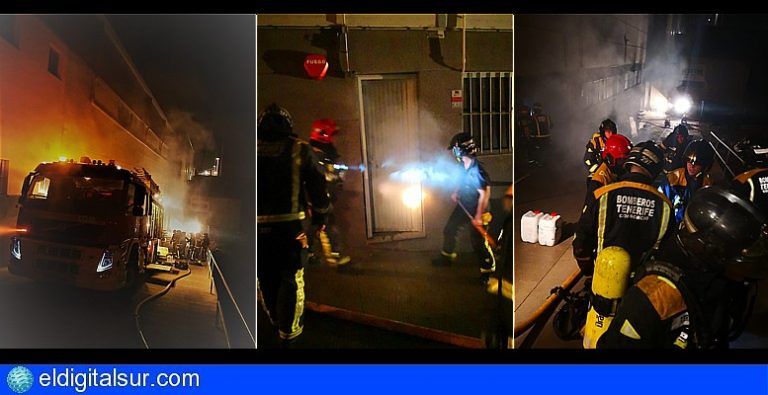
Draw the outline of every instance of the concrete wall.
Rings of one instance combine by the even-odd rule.
[[[358,27],[375,28],[428,28],[435,27],[438,14],[264,14],[258,16],[258,26],[307,27],[326,27],[346,22],[347,26],[354,28]],[[461,27],[465,24],[463,19],[466,15],[466,23],[467,29],[494,29],[513,30],[513,21],[510,15],[506,14],[443,14],[449,27]]]
[[[101,83],[102,93],[115,100],[122,100],[85,62],[38,17],[26,15],[14,16],[14,31],[16,39],[13,43],[0,36],[0,159],[9,160],[8,196],[0,196],[0,223],[7,225],[15,223],[18,210],[16,204],[24,177],[41,162],[58,160],[62,156],[78,160],[82,156],[105,160],[113,159],[124,168],[142,167],[147,169],[166,194],[172,184],[183,185],[182,163],[189,162],[192,153],[190,149],[184,158],[159,155],[157,136],[133,134],[95,105],[92,96],[94,86]],[[60,79],[48,71],[49,52],[52,47],[60,54]],[[0,245],[8,245],[8,235],[0,235]],[[0,265],[7,264],[8,254],[0,254]],[[114,100],[105,102],[115,104]]]
[[[99,78],[82,60],[39,19],[33,16],[16,16],[18,46],[0,38],[0,158],[10,160],[9,194],[19,194],[24,177],[40,162],[57,160],[62,156],[77,160],[82,156],[105,160],[113,159],[124,168],[144,167],[150,172],[162,188],[182,176],[176,158],[161,156],[157,147],[151,147],[138,136],[134,135],[92,102],[93,89]],[[60,52],[61,79],[48,72],[49,48]],[[107,82],[100,82],[109,93]]]
[[[515,86],[516,103],[532,104],[540,101],[554,123],[552,143],[563,155],[563,159],[570,165],[580,164],[585,143],[604,118],[611,117],[618,125],[620,132],[629,136],[630,130],[629,118],[642,108],[646,88],[643,83],[625,90],[623,82],[628,73],[634,78],[634,71],[639,69],[642,77],[642,67],[646,60],[646,48],[649,20],[648,15],[516,15],[515,20],[516,63]],[[618,93],[606,99],[586,101],[584,95],[589,83],[604,78],[615,78],[621,81]]]
[[[257,37],[258,64],[257,95],[259,110],[274,101],[288,109],[294,118],[296,134],[308,139],[310,123],[315,119],[329,117],[336,120],[343,132],[335,142],[344,162],[352,164],[362,163],[361,128],[357,78],[342,73],[344,63],[333,44],[334,32],[329,29],[294,29],[263,27],[264,18],[260,16]],[[427,32],[399,30],[351,30],[349,34],[349,64],[356,75],[395,73],[413,73],[418,77],[419,144],[423,160],[435,155],[449,155],[445,148],[452,135],[461,130],[461,109],[451,107],[451,90],[462,89],[461,68],[461,33],[447,30],[444,39],[434,39],[431,47]],[[467,71],[512,71],[512,38],[511,32],[467,32]],[[360,173],[349,172],[336,205],[336,221],[344,232],[346,245],[367,246],[363,177]],[[425,190],[424,215],[426,239],[422,239],[371,245],[392,248],[420,250],[438,250],[442,241],[442,228],[453,206],[447,193],[437,190]],[[327,54],[330,65],[329,76],[320,82],[307,79],[302,68],[303,60],[307,53]],[[512,180],[512,156],[480,157],[488,165],[493,181]],[[494,194],[499,194],[503,186],[493,186]],[[322,37],[332,37],[330,46]]]

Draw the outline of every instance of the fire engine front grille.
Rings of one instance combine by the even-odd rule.
[[[52,260],[42,259],[38,259],[35,263],[35,268],[42,271],[60,274],[70,274],[74,275],[78,274],[79,267],[77,265],[66,262]]]
[[[42,255],[59,258],[70,259],[74,259],[76,260],[82,258],[82,253],[80,250],[76,249],[46,245],[38,245],[38,253]]]

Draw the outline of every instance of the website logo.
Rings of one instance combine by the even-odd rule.
[[[9,388],[14,392],[20,394],[24,393],[30,390],[33,385],[34,381],[34,376],[32,372],[27,368],[23,366],[17,366],[10,371],[7,376],[7,383]]]

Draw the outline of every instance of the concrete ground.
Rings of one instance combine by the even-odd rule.
[[[147,282],[131,297],[122,297],[115,294],[90,291],[46,283],[40,283],[10,274],[3,265],[0,269],[0,316],[4,317],[0,322],[0,348],[143,348],[133,316],[134,307],[139,301],[161,290],[166,285]],[[177,286],[164,296],[146,305],[141,311],[141,321],[144,333],[151,348],[224,348],[226,344],[223,332],[216,325],[216,298],[208,293],[208,279],[207,268],[192,266],[192,274],[177,282]]]
[[[481,339],[487,330],[492,314],[496,314],[496,296],[488,294],[479,279],[479,270],[470,252],[464,253],[450,266],[434,266],[431,261],[436,256],[434,252],[416,252],[389,250],[380,247],[345,251],[354,261],[347,267],[333,268],[321,263],[305,268],[306,300],[317,303],[437,330]],[[449,348],[453,346],[351,323],[308,312],[302,342],[296,347],[317,348],[411,348],[432,347]],[[264,325],[265,317],[259,311],[259,348],[273,346],[274,329]]]
[[[542,167],[522,166],[516,163],[515,213],[517,224],[524,213],[530,210],[554,211],[562,215],[566,225],[563,240],[553,247],[541,246],[522,242],[518,236],[515,241],[515,284],[516,288],[515,317],[517,323],[527,320],[550,294],[550,290],[564,281],[577,267],[572,255],[570,224],[577,222],[581,211],[586,190],[586,170],[581,161],[583,150],[581,146],[572,148],[546,147],[537,156],[544,158],[557,157],[558,161],[542,161]],[[744,334],[730,345],[735,348],[768,348],[768,294],[759,293],[753,316]],[[581,348],[581,341],[563,341],[553,334],[551,316],[533,344],[532,348]],[[658,141],[672,130],[662,129],[663,119],[644,117],[646,124],[632,140],[636,142],[652,139]],[[721,177],[721,171],[716,164],[712,174],[717,179]],[[582,281],[573,288],[577,291],[583,287]],[[525,337],[516,339],[516,344],[521,344]]]

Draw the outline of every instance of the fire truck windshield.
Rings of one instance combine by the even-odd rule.
[[[81,175],[45,174],[41,173],[35,175],[30,181],[25,204],[32,208],[83,215],[98,216],[106,216],[124,213],[130,203],[129,194],[124,180],[116,178],[90,177]]]

